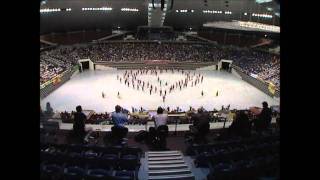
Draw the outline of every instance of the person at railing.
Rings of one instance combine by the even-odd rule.
[[[155,123],[155,128],[158,128],[159,126],[166,125],[167,123],[168,118],[168,114],[164,114],[164,112],[163,108],[159,107],[158,106],[157,113],[157,114],[152,117],[152,119]]]
[[[168,118],[168,114],[164,114],[164,109],[160,107],[158,107],[157,112],[151,119],[154,121],[155,125],[155,127],[150,127],[149,130],[147,140],[148,145],[149,145],[153,148],[159,150],[165,150],[166,148],[166,139],[169,130],[167,124]]]
[[[76,107],[76,112],[74,114],[73,128],[73,132],[75,137],[82,142],[84,141],[84,138],[86,134],[85,127],[85,122],[87,119],[86,115],[82,112],[82,108],[80,105]]]
[[[122,141],[123,138],[126,137],[126,136],[128,132],[128,128],[125,127],[125,125],[128,121],[128,114],[125,114],[122,109],[121,106],[117,105],[115,107],[115,112],[112,112],[111,116],[112,120],[112,121],[114,125],[111,129],[113,141],[114,139],[116,143],[117,142]]]
[[[189,126],[190,132],[186,134],[188,135],[191,141],[191,139],[197,142],[205,142],[207,141],[205,137],[209,132],[210,128],[210,124],[209,122],[210,116],[208,112],[205,112],[203,108],[199,108],[196,114],[193,114],[191,117],[191,121],[194,124]]]
[[[272,112],[271,108],[268,107],[268,103],[264,101],[262,104],[263,107],[260,114],[259,113],[258,118],[253,120],[252,122],[256,130],[260,132],[261,131],[267,130],[270,127],[272,118]]]
[[[45,113],[46,117],[50,117],[54,114],[53,109],[48,101],[46,104],[46,108]]]
[[[124,126],[127,121],[128,121],[128,117],[126,113],[125,115],[122,111],[122,110],[121,106],[117,105],[115,107],[115,112],[112,112],[111,116],[112,118],[112,120],[115,126],[122,127],[126,127]]]
[[[228,129],[230,134],[233,135],[243,137],[249,137],[251,133],[251,124],[249,120],[248,116],[244,110],[243,110],[236,112],[236,117],[234,121],[232,123]]]

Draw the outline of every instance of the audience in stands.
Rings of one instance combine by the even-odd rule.
[[[246,50],[241,50],[234,49],[227,51],[226,55],[228,59],[232,59],[234,64],[236,65],[244,70],[246,74],[251,75],[253,74],[256,75],[263,80],[271,82],[279,89],[280,83],[280,57],[276,55],[260,51]]]
[[[204,62],[217,61],[223,59],[229,59],[233,60],[233,63],[241,68],[249,75],[253,74],[265,81],[273,82],[279,90],[280,82],[280,56],[256,50],[249,50],[230,48],[223,48],[215,45],[207,44],[194,44],[172,43],[107,43],[103,44],[91,45],[79,47],[58,48],[48,51],[40,52],[40,80],[41,84],[51,79],[57,75],[71,68],[80,59],[88,58],[95,62],[98,61],[123,62],[141,61],[148,60],[169,60],[179,62],[183,61]]]

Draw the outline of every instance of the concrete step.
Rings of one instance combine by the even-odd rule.
[[[173,157],[160,157],[148,158],[148,161],[161,161],[176,160],[181,160],[184,158],[181,156],[175,156]]]
[[[154,170],[159,169],[157,170],[164,169],[188,169],[188,166],[185,164],[172,164],[170,165],[166,164],[164,165],[150,165],[148,166],[149,170]]]
[[[149,154],[148,157],[161,157],[168,156],[166,157],[173,156],[181,156],[181,154],[176,153],[173,153],[169,154]]]
[[[152,180],[162,180],[169,179],[167,180],[171,179],[170,180],[174,179],[185,180],[193,180],[195,179],[193,175],[191,174],[186,174],[182,175],[173,175],[157,176],[149,176],[149,178],[147,179]]]
[[[169,170],[153,170],[149,171],[149,176],[162,175],[176,175],[191,174],[191,171],[188,169],[171,169]]]
[[[170,153],[168,154],[173,153],[180,153],[180,151],[149,151],[145,153],[152,154],[167,154]]]
[[[182,164],[186,163],[182,160],[172,160],[168,161],[149,161],[148,163],[149,165],[154,164],[154,165],[159,164]]]

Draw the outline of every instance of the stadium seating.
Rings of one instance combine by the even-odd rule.
[[[197,145],[196,143],[188,148],[187,153],[195,157],[194,163],[198,167],[203,167],[210,168],[210,172],[207,179],[256,179],[257,177],[268,176],[276,176],[279,170],[279,134],[272,134],[270,135],[261,136],[248,139],[229,141],[224,141],[213,144]]]
[[[137,62],[147,60],[167,60],[181,62],[185,61],[196,62],[211,62],[223,59],[230,59],[234,61],[233,63],[241,68],[249,75],[254,74],[265,81],[271,81],[278,89],[280,85],[280,59],[278,55],[276,55],[257,50],[249,50],[230,48],[225,48],[215,45],[202,43],[202,44],[193,43],[189,44],[181,43],[146,43],[139,42],[135,43],[111,43],[100,45],[89,45],[86,47],[58,48],[51,50],[40,52],[40,78],[41,84],[62,73],[76,64],[78,59],[90,58],[93,61],[112,62],[116,61],[123,62]],[[161,52],[167,52],[164,54]],[[157,51],[152,50],[157,49]]]
[[[40,167],[41,175],[41,179],[52,179],[56,178],[69,179],[119,179],[135,179],[140,166],[140,159],[142,151],[141,149],[134,147],[103,147],[97,146],[75,145],[42,144],[40,145],[40,154],[41,162]]]

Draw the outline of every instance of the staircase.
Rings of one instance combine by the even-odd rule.
[[[183,157],[182,153],[179,151],[150,151],[145,153],[146,161],[147,159],[148,175],[148,179],[151,180],[171,180],[175,179],[184,180],[194,180],[195,178],[190,169],[184,160]]]

